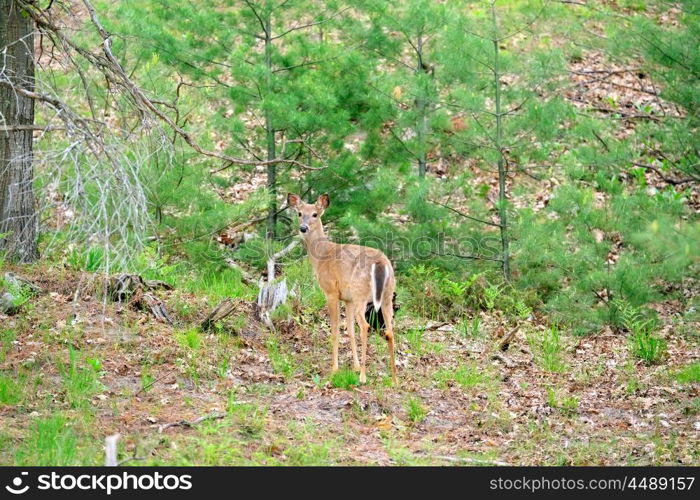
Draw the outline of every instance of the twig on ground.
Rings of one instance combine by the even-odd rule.
[[[666,176],[664,174],[661,170],[656,167],[651,165],[634,162],[633,161],[633,165],[654,172],[661,177],[661,180],[666,183],[672,185],[681,185],[687,183],[696,182],[700,182],[700,178],[695,178],[673,179]]]
[[[224,418],[227,414],[222,412],[220,413],[214,413],[202,416],[195,419],[191,421],[183,420],[166,424],[159,426],[159,432],[163,433],[162,432],[167,429],[173,427],[181,426],[182,427],[192,427],[204,421],[211,420],[216,420]]]
[[[433,456],[433,458],[450,462],[455,463],[461,463],[479,465],[506,466],[511,466],[511,464],[504,462],[496,460],[492,461],[488,460],[468,458],[458,457],[454,457],[441,455],[439,456]]]

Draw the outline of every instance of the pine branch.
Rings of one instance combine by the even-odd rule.
[[[460,216],[479,223],[501,228],[500,224],[473,217],[462,212],[454,208],[439,202],[432,200],[427,201],[445,208]]]

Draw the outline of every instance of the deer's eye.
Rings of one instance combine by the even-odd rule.
[[[300,216],[303,214],[300,212],[298,212],[298,215]]]
[[[313,217],[317,217],[319,215],[317,213],[313,213],[312,215]]]

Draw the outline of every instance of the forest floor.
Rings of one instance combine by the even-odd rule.
[[[175,320],[175,327],[156,321],[151,315],[117,303],[103,303],[96,276],[43,265],[29,268],[4,267],[38,284],[43,291],[24,306],[22,314],[2,318],[0,350],[0,463],[97,465],[103,461],[103,440],[109,434],[120,433],[119,458],[133,464],[183,465],[190,464],[545,464],[549,465],[696,464],[700,462],[700,386],[683,376],[692,362],[696,368],[700,353],[693,334],[663,329],[668,354],[662,365],[648,366],[631,355],[628,336],[610,331],[587,337],[554,334],[534,317],[520,324],[506,351],[497,348],[506,325],[499,311],[477,311],[469,326],[430,322],[420,324],[400,311],[397,317],[399,386],[392,386],[386,370],[386,347],[383,338],[374,333],[369,344],[368,385],[356,386],[357,376],[348,370],[329,378],[330,343],[325,315],[281,322],[273,333],[253,319],[251,303],[239,299],[235,313],[215,333],[203,334],[195,328],[215,303],[184,290],[157,291]],[[341,364],[350,368],[349,343],[341,331]]]
[[[396,315],[398,386],[393,386],[387,374],[385,341],[377,334],[370,335],[367,385],[357,385],[357,375],[345,370],[331,378],[329,327],[325,310],[318,315],[292,305],[292,320],[278,321],[275,333],[254,319],[252,301],[237,299],[235,312],[210,334],[196,328],[221,297],[188,291],[182,286],[156,292],[173,318],[174,326],[158,322],[149,313],[102,300],[101,277],[45,262],[32,266],[1,266],[40,286],[42,291],[23,305],[19,314],[0,317],[0,464],[53,465],[98,465],[104,462],[104,437],[119,433],[119,460],[128,465],[327,465],[331,464],[398,465],[649,465],[700,464],[700,347],[697,330],[678,320],[684,308],[673,300],[654,305],[665,324],[658,334],[666,344],[665,358],[651,366],[632,355],[629,335],[608,329],[591,336],[560,335],[536,314],[516,326],[498,310],[474,310],[462,325],[420,320],[404,308]],[[618,140],[632,134],[641,108],[658,115],[684,113],[660,99],[656,87],[636,70],[623,71],[598,53],[587,52],[571,66],[571,88],[563,97],[587,109],[619,118]],[[545,207],[558,180],[552,175],[511,198],[514,206]],[[221,196],[232,202],[242,201],[262,185],[262,172],[254,172]],[[474,177],[475,186],[489,183],[491,206],[495,206],[496,177]],[[656,169],[644,172],[650,188],[667,184]],[[351,367],[349,343],[341,330],[341,364]],[[700,191],[694,190],[687,201],[694,213],[700,212]],[[498,348],[504,334],[515,332],[505,351]]]

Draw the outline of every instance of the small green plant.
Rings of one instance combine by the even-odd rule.
[[[94,372],[99,374],[102,370],[102,365],[101,361],[97,358],[87,358],[86,360],[87,362],[93,370]]]
[[[451,280],[447,278],[443,278],[442,283],[442,287],[446,292],[446,294],[455,298],[459,298],[464,295],[469,286],[468,282],[456,282]]]
[[[416,327],[408,329],[405,334],[405,338],[412,351],[416,354],[422,353],[423,341],[423,336],[425,332],[425,329],[421,327]]]
[[[0,289],[4,289],[4,294],[3,299],[8,299],[12,303],[8,304],[11,313],[16,313],[23,305],[27,303],[34,294],[34,292],[20,281],[13,279],[8,279],[4,278],[0,278]]]
[[[335,388],[350,389],[359,385],[359,374],[354,371],[346,369],[341,369],[334,373],[331,377],[331,385]]]
[[[234,404],[229,405],[228,411],[243,436],[252,439],[259,438],[265,428],[267,413],[267,409],[258,405],[246,404]]]
[[[662,358],[665,352],[665,345],[662,339],[654,334],[657,324],[655,317],[645,318],[639,308],[634,307],[622,301],[617,301],[616,305],[620,312],[620,318],[623,326],[630,334],[630,339],[631,349],[634,355],[648,364],[654,364],[659,362]]]
[[[427,414],[427,410],[419,398],[409,397],[406,407],[408,418],[415,424],[422,422],[425,418]]]
[[[547,404],[551,407],[558,410],[567,415],[573,415],[578,411],[579,403],[579,398],[575,396],[565,396],[561,400],[554,387],[547,387]]]
[[[560,408],[564,413],[571,414],[575,414],[578,410],[580,399],[576,396],[567,396],[562,400]]]
[[[184,348],[194,351],[198,350],[200,348],[202,341],[201,334],[197,328],[192,328],[176,334],[176,339],[180,345]]]
[[[155,379],[151,373],[150,374],[150,369],[148,365],[143,365],[140,373],[141,389],[144,393],[149,391],[151,389]]]
[[[480,335],[481,319],[479,315],[476,315],[472,318],[470,332],[472,337],[475,338],[479,337]]]
[[[502,292],[502,287],[496,284],[492,284],[487,287],[483,290],[483,295],[484,301],[486,308],[490,311],[494,309],[496,305],[496,303]]]
[[[561,337],[559,329],[556,325],[552,325],[550,328],[541,332],[531,332],[527,337],[529,345],[537,363],[544,369],[551,372],[560,372],[564,370],[565,365],[562,359],[562,348]]]
[[[91,272],[99,271],[103,266],[105,259],[105,253],[103,247],[91,247],[86,250],[76,248],[71,251],[66,260],[68,265],[75,270],[81,270]]]
[[[212,303],[217,303],[223,299],[231,297],[235,298],[242,297],[247,297],[248,293],[245,286],[241,280],[241,274],[237,270],[227,268],[225,269],[207,270],[203,273],[195,277],[187,283],[186,288],[190,291],[204,294],[208,296]]]
[[[291,308],[289,304],[281,304],[273,311],[271,313],[270,317],[273,322],[279,322],[288,321],[292,317],[292,313]]]
[[[525,304],[522,300],[516,300],[514,308],[515,308],[515,312],[518,318],[524,320],[528,319],[532,313],[532,309]]]

